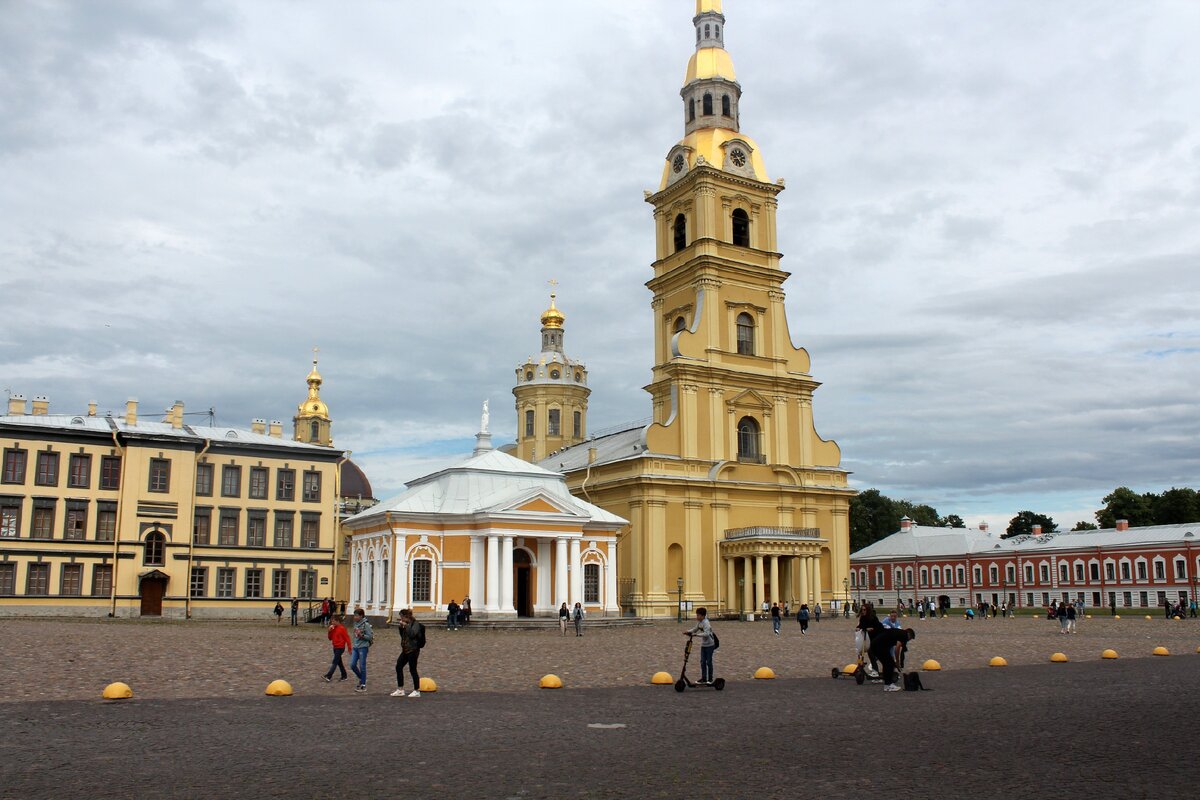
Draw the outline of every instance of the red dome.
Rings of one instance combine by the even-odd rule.
[[[340,470],[340,494],[342,499],[355,499],[374,500],[371,484],[365,474],[352,460],[347,460],[342,463]]]

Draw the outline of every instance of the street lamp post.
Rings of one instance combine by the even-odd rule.
[[[843,587],[844,591],[843,593],[844,601],[848,606],[849,602],[849,578],[847,577],[843,579]]]
[[[677,580],[678,599],[677,606],[677,622],[682,622],[682,598],[684,582],[684,578],[680,577]]]
[[[745,578],[738,578],[738,615],[740,619],[744,613],[742,606],[744,595]]]

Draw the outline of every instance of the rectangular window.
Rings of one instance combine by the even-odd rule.
[[[1131,571],[1129,562],[1121,562],[1120,566],[1121,570],[1121,579],[1127,581],[1131,579]]]
[[[315,570],[300,570],[299,575],[299,596],[310,599],[316,598],[317,574]]]
[[[241,467],[233,465],[224,465],[222,469],[222,496],[227,497],[236,497],[240,496],[241,475]]]
[[[260,568],[247,568],[245,576],[245,597],[250,598],[258,598],[262,597],[264,571]]]
[[[41,486],[58,486],[59,453],[50,451],[38,452],[35,473],[35,484]]]
[[[1069,582],[1069,566],[1065,563],[1059,563],[1059,577],[1060,581],[1065,582]]]
[[[236,568],[218,568],[217,573],[217,597],[228,598],[234,596],[234,587],[236,576]]]
[[[277,598],[286,598],[290,597],[290,571],[286,569],[274,569],[272,579],[272,597]]]
[[[7,596],[15,594],[16,577],[16,564],[11,562],[6,563],[0,563],[0,596]]]
[[[50,565],[43,563],[29,563],[27,570],[27,576],[26,595],[47,595],[49,588],[49,575]]]
[[[1143,561],[1138,561],[1136,565],[1137,571],[1138,580],[1146,580],[1147,574],[1146,563]]]
[[[170,464],[169,460],[161,458],[151,458],[149,464],[149,470],[148,491],[156,493],[165,493],[169,492],[170,471]]]
[[[195,598],[207,596],[207,568],[203,567],[193,567],[190,573],[189,592],[191,597]]]
[[[548,436],[560,436],[560,409],[550,409],[548,412]]]
[[[584,587],[584,603],[599,603],[600,567],[598,564],[586,564],[583,569]]]
[[[61,574],[60,595],[65,596],[82,596],[83,564],[63,564]]]
[[[1186,579],[1186,562],[1182,560],[1178,560],[1174,562],[1175,579],[1182,580]]]
[[[277,469],[277,495],[276,499],[280,501],[289,501],[294,500],[295,480],[295,471],[291,469]]]
[[[1123,605],[1126,607],[1132,607],[1132,592],[1127,591],[1122,593],[1123,595]]]
[[[1039,570],[1040,577],[1042,583],[1048,583],[1050,579],[1050,575],[1049,566],[1045,564],[1041,564]]]
[[[1085,580],[1085,570],[1083,564],[1077,563],[1075,566],[1075,578],[1077,582],[1081,582]]]
[[[989,582],[994,585],[994,584],[998,583],[999,577],[999,573],[998,569],[995,565],[989,566]]]
[[[1092,581],[1100,581],[1100,565],[1096,563],[1088,564],[1090,577]]]
[[[98,597],[109,596],[112,590],[112,569],[111,565],[94,565],[92,573],[92,581],[91,594]]]
[[[575,439],[582,438],[582,416],[580,411],[573,411],[573,435]]]
[[[1112,581],[1116,579],[1115,566],[1113,563],[1107,563],[1104,565],[1106,578],[1108,581]]]
[[[97,509],[96,541],[109,542],[115,540],[117,513],[117,503],[98,501]]]
[[[294,514],[291,512],[276,512],[275,517],[274,542],[274,547],[292,547],[293,543],[293,534]]]
[[[1011,583],[1015,583],[1016,579],[1016,570],[1015,566],[1011,565],[1006,565],[1006,577],[1007,581]]]
[[[121,457],[117,456],[103,456],[101,462],[99,488],[103,490],[118,490],[120,486]]]
[[[33,538],[49,539],[53,537],[54,521],[56,506],[55,499],[34,498],[33,521],[31,534]]]
[[[64,539],[80,541],[86,538],[88,502],[68,500],[66,504],[66,510],[64,530]]]
[[[248,493],[249,498],[254,499],[266,499],[268,495],[269,472],[268,468],[260,467],[252,467],[250,471],[250,479]]]
[[[248,511],[247,528],[247,546],[252,547],[264,547],[266,543],[266,511]]]
[[[432,562],[427,559],[420,559],[412,562],[412,603],[431,603],[431,588]]]
[[[973,582],[976,584],[982,584],[982,567],[973,567]]]
[[[16,497],[0,498],[0,538],[17,538],[20,534],[21,499]]]
[[[1025,581],[1032,583],[1034,579],[1034,575],[1033,566],[1027,564],[1024,569],[1025,575]]]
[[[314,471],[306,471],[303,476],[303,501],[308,502],[319,502],[321,498],[321,473]]]
[[[1161,561],[1154,561],[1154,572],[1156,581],[1165,579],[1165,563]]]
[[[1049,606],[1049,592],[1041,592],[1041,602],[1043,606]]]
[[[212,464],[205,463],[201,463],[196,465],[196,479],[195,494],[198,496],[212,496],[213,490],[213,482],[214,468]]]
[[[1033,593],[1027,593],[1026,598],[1026,606],[1032,607],[1034,603],[1034,597]]]
[[[1100,592],[1092,592],[1092,606],[1100,606]]]
[[[25,475],[27,456],[27,451],[19,448],[6,448],[4,452],[3,473],[2,479],[4,483],[21,484],[25,483]]]
[[[301,531],[301,537],[300,546],[306,548],[317,548],[319,545],[319,524],[320,520],[319,516],[306,514],[302,516]]]
[[[90,484],[91,470],[91,466],[92,460],[89,454],[70,454],[69,465],[68,486],[72,488],[89,488]]]
[[[236,510],[223,509],[220,513],[219,526],[219,544],[223,546],[237,546],[239,538],[239,512]]]
[[[525,436],[530,437],[534,436],[535,416],[535,412],[531,409],[525,411]]]
[[[195,512],[193,535],[193,543],[200,545],[208,545],[211,540],[211,509],[207,508],[197,508]]]
[[[1145,591],[1141,591],[1139,594],[1139,606],[1144,608],[1148,606],[1148,593]]]
[[[965,584],[965,571],[963,567],[956,567],[956,583],[960,585]]]

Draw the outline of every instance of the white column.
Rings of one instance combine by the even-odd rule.
[[[552,596],[551,565],[552,542],[548,539],[537,539],[536,590],[536,601],[534,605],[535,615],[539,612],[546,613],[553,611],[556,607]]]
[[[555,585],[553,601],[553,607],[558,608],[561,603],[569,600],[567,542],[566,538],[558,538],[555,542]]]
[[[495,535],[488,535],[486,545],[487,576],[486,587],[486,601],[485,610],[491,612],[499,611],[500,585],[500,569],[499,538]]]
[[[347,614],[352,613],[354,607],[359,602],[360,590],[359,583],[360,561],[358,548],[352,545],[351,552],[351,558],[349,567],[350,571],[350,596],[347,600]]]
[[[727,578],[726,595],[726,610],[732,612],[736,612],[739,604],[737,597],[738,589],[736,578],[736,561],[732,558],[726,558]]]
[[[605,584],[605,611],[610,614],[619,615],[620,611],[617,594],[617,568],[618,564],[617,549],[617,542],[613,541],[608,547],[608,558],[606,563]]]
[[[811,561],[810,557],[804,556],[799,558],[798,573],[798,593],[797,604],[804,604],[809,603],[810,570],[809,566]]]
[[[573,608],[575,602],[582,602],[582,573],[580,553],[580,540],[576,538],[570,540],[569,546],[570,550],[570,606]]]
[[[753,563],[751,557],[745,555],[742,559],[743,563],[742,579],[743,583],[741,597],[741,605],[740,612],[745,613],[753,610]]]
[[[761,613],[762,605],[766,599],[765,590],[764,563],[763,556],[754,556],[755,603],[753,611],[756,613]]]
[[[473,606],[477,606],[485,598],[486,574],[486,546],[484,538],[478,535],[471,535],[470,540],[470,555],[469,592]]]
[[[502,536],[501,544],[499,586],[499,609],[501,613],[516,613],[513,598],[513,536]]]
[[[404,542],[403,538],[398,538],[395,543],[393,554],[393,589],[391,594],[392,600],[392,611],[396,612],[407,607],[408,599],[407,563],[403,550]]]
[[[780,584],[779,556],[771,555],[769,564],[770,586],[771,597],[766,598],[773,603],[778,602],[781,607],[784,599]]]
[[[813,566],[813,573],[812,588],[814,596],[814,603],[821,603],[822,591],[822,581],[820,561],[820,556],[812,558]]]

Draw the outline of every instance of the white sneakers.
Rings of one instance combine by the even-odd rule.
[[[414,690],[408,694],[408,698],[418,698],[422,695],[419,690]]]
[[[897,684],[892,684],[884,687],[884,692],[891,692],[902,691],[902,688]]]
[[[395,697],[402,697],[406,696],[405,690],[401,688],[398,688],[389,695]]]
[[[421,696],[421,695],[419,690],[413,690],[412,692],[406,693],[404,689],[398,688],[389,695],[393,697],[402,697],[417,698]]]

